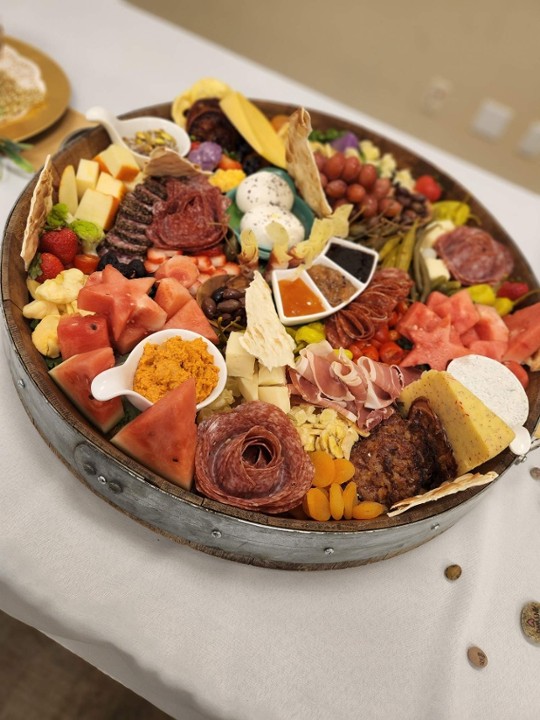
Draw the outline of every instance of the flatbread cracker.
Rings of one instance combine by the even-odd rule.
[[[192,177],[198,175],[208,176],[212,173],[201,170],[199,166],[191,162],[172,149],[161,147],[153,150],[143,168],[144,174],[148,176],[158,176],[163,177],[167,176],[178,177]]]
[[[390,518],[404,512],[415,506],[436,500],[446,496],[460,492],[472,487],[485,485],[491,482],[499,476],[493,471],[484,474],[476,473],[467,473],[451,481],[443,483],[438,487],[425,493],[401,500],[393,505],[387,514]]]
[[[27,271],[37,251],[39,243],[39,234],[45,224],[47,216],[53,207],[54,173],[51,159],[51,155],[47,155],[46,159],[33,192],[30,208],[23,237],[22,247],[20,255],[24,262],[24,268]]]
[[[322,186],[318,169],[308,139],[312,130],[310,114],[303,108],[299,108],[289,117],[289,125],[285,145],[287,171],[294,180],[299,192],[305,201],[318,217],[325,217],[332,214],[332,209],[327,200]]]

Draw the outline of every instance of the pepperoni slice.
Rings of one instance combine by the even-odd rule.
[[[466,226],[460,226],[454,230],[439,237],[435,244],[435,249],[447,266],[452,276],[464,285],[470,285],[483,283],[492,284],[500,281],[509,275],[513,269],[514,263],[510,250],[497,241],[487,232],[478,228]]]
[[[285,512],[299,505],[312,483],[314,468],[303,447],[295,427],[284,412],[272,404],[256,401],[239,406],[231,412],[214,415],[199,425],[195,464],[195,483],[198,490],[208,497],[239,508],[274,514]]]

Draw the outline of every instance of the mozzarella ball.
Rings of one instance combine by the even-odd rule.
[[[260,171],[249,176],[242,181],[237,188],[235,200],[238,207],[244,213],[250,211],[256,206],[269,204],[283,208],[287,210],[291,210],[294,203],[294,194],[288,182],[274,172],[264,171]]]
[[[289,247],[291,247],[304,239],[305,234],[303,225],[297,217],[289,211],[270,204],[259,205],[245,213],[241,220],[240,227],[241,231],[248,229],[253,231],[257,240],[258,247],[263,250],[271,251],[273,244],[272,240],[269,236],[266,229],[270,223],[276,222],[283,226],[287,232],[289,237]]]

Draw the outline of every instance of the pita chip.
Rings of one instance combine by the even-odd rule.
[[[438,487],[419,495],[404,499],[392,505],[387,515],[392,517],[402,513],[413,507],[429,502],[437,500],[443,497],[463,491],[472,487],[485,485],[491,482],[499,476],[494,472],[489,472],[484,474],[476,473],[467,473],[451,481],[443,483]]]
[[[303,108],[298,108],[290,117],[285,146],[286,156],[286,169],[294,180],[297,188],[303,198],[318,217],[325,217],[332,214],[332,209],[327,200],[322,186],[318,169],[309,142],[309,136],[312,130],[310,114]]]
[[[45,224],[47,216],[53,207],[54,173],[50,154],[46,159],[33,192],[30,208],[23,237],[22,247],[20,255],[24,262],[24,269],[28,269],[37,251],[39,243],[39,234]]]

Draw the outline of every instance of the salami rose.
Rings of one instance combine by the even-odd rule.
[[[199,425],[195,462],[196,488],[206,496],[224,503],[248,510],[261,511],[271,514],[283,513],[300,504],[304,495],[311,486],[314,473],[313,466],[302,446],[298,433],[286,414],[274,405],[259,401],[241,405],[231,412],[214,415]]]
[[[461,226],[452,231],[440,236],[435,244],[435,249],[447,266],[452,276],[464,285],[469,285],[486,283],[491,284],[498,282],[508,276],[512,271],[514,262],[510,250],[497,241],[488,233],[478,228],[467,226]]]

